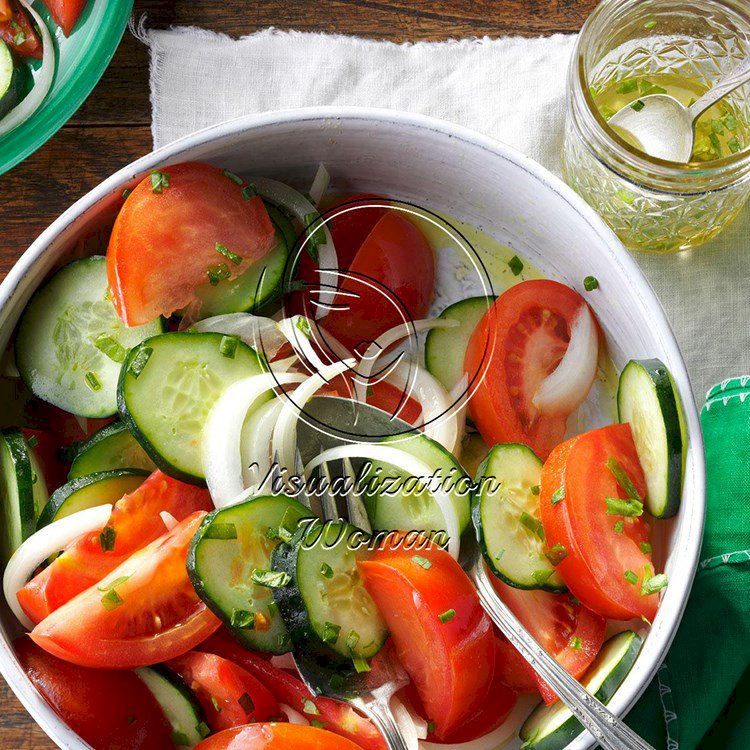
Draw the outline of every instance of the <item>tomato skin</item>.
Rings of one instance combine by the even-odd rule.
[[[319,713],[313,717],[322,722],[329,731],[348,739],[364,750],[388,750],[379,731],[368,718],[363,717],[347,704],[327,698],[314,696],[307,687],[297,676],[276,667],[261,655],[246,649],[237,643],[225,630],[221,629],[200,646],[201,650],[220,655],[239,665],[252,674],[270,690],[279,703],[283,703],[304,714],[305,705],[308,700],[315,705]]]
[[[649,522],[645,516],[626,518],[607,514],[605,497],[627,497],[606,463],[613,456],[632,481],[641,497],[645,497],[646,485],[633,440],[630,424],[621,424],[598,429],[577,437],[559,446],[551,455],[542,470],[540,501],[541,514],[548,545],[562,544],[569,553],[557,568],[572,593],[590,609],[607,618],[621,620],[644,617],[650,621],[655,616],[659,599],[658,595],[641,596],[640,592],[645,565],[652,566],[651,555],[641,551],[639,544],[649,538]],[[564,486],[565,496],[563,501],[552,506],[551,496],[560,486]],[[638,575],[637,585],[630,584],[623,575],[627,569]],[[618,533],[613,529],[618,521],[623,521],[624,533]]]
[[[31,634],[32,640],[51,654],[80,665],[101,668],[125,669],[154,664],[174,658],[194,648],[218,628],[221,623],[198,597],[188,578],[186,566],[187,548],[206,513],[201,511],[189,516],[171,531],[132,555],[101,581],[53,612],[35,627]],[[106,607],[104,598],[114,588],[120,600],[112,606]]]
[[[471,382],[481,379],[469,402],[469,412],[487,444],[519,442],[528,445],[544,460],[565,434],[567,416],[554,417],[541,415],[531,402],[543,380],[557,367],[567,348],[571,325],[580,306],[585,303],[579,294],[566,285],[551,280],[531,280],[522,282],[505,291],[485,314],[472,335],[467,349],[464,368]]]
[[[116,310],[125,324],[131,326],[142,324],[185,307],[196,300],[195,289],[208,283],[208,268],[224,262],[233,278],[265,255],[274,247],[275,231],[261,198],[257,196],[247,200],[242,196],[242,188],[217,167],[200,163],[184,163],[165,167],[163,172],[169,175],[170,185],[158,193],[153,192],[151,175],[145,177],[127,198],[115,221],[107,252],[107,269],[110,295]],[[241,263],[237,265],[216,250],[217,242],[241,257]]]
[[[56,24],[61,27],[66,37],[70,35],[88,0],[44,0],[45,5],[47,6]]]
[[[204,740],[196,746],[195,750],[288,750],[292,749],[297,750],[361,750],[357,745],[324,729],[288,724],[265,723],[241,727],[224,731]]]
[[[496,672],[496,680],[518,693],[538,692],[537,677],[532,668],[514,647],[501,634],[497,634],[495,642],[496,656],[495,666]]]
[[[411,678],[428,718],[435,722],[435,736],[442,741],[478,712],[488,699],[493,680],[495,652],[492,624],[480,605],[477,593],[463,570],[448,553],[434,545],[425,545],[417,553],[431,562],[428,570],[413,561],[416,550],[385,548],[378,549],[371,559],[358,564],[364,583],[386,621],[401,662]],[[453,609],[456,615],[444,622],[440,618]]]
[[[14,52],[24,58],[41,59],[43,55],[43,49],[41,41],[34,28],[24,8],[17,4],[12,12],[12,18],[4,22],[0,22],[0,37],[10,48]],[[25,38],[22,44],[17,44],[15,40],[20,32]],[[19,28],[13,27],[14,22]],[[49,54],[53,54],[52,49]]]
[[[72,730],[96,750],[162,750],[172,746],[172,729],[156,700],[142,681],[130,671],[98,670],[77,666],[55,658],[34,644],[27,636],[14,642],[15,652],[28,677],[50,705]]]
[[[159,514],[164,510],[180,521],[198,510],[209,511],[213,507],[207,490],[179,481],[156,470],[137,489],[121,498],[114,506],[107,526],[115,531],[114,550],[103,551],[99,533],[82,535],[46,568],[39,573],[17,593],[23,611],[37,624],[51,613],[100,580],[128,559],[133,553],[157,539],[165,532],[165,526]]]
[[[281,711],[277,702],[269,690],[251,674],[241,667],[228,660],[214,654],[191,651],[167,662],[166,666],[180,676],[187,686],[196,696],[205,714],[209,727],[215,732],[254,722],[266,721],[280,716]]]

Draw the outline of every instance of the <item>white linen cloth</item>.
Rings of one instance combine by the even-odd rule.
[[[178,28],[165,31],[153,30],[138,33],[151,48],[151,94],[155,148],[202,128],[249,113],[317,105],[378,106],[423,113],[472,128],[517,148],[559,175],[565,113],[566,74],[574,36],[562,35],[530,39],[512,37],[410,44],[370,41],[347,36],[265,30],[237,40],[200,29]],[[635,256],[654,287],[668,315],[688,366],[699,405],[711,385],[730,376],[750,374],[750,274],[746,257],[750,248],[750,205],[733,225],[709,245],[675,256]]]

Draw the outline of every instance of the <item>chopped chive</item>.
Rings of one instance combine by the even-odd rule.
[[[569,645],[571,649],[577,651],[581,650],[582,646],[582,641],[580,637],[575,636],[570,639]]]
[[[722,134],[725,129],[725,124],[719,119],[711,119],[711,127],[713,132],[718,134]]]
[[[617,112],[609,106],[603,105],[600,109],[600,113],[605,120],[611,119]]]
[[[719,159],[723,154],[723,150],[719,139],[716,133],[712,132],[708,135],[715,155]]]
[[[370,665],[365,657],[358,655],[354,655],[352,658],[355,670],[359,674],[366,673],[371,671]]]
[[[441,623],[445,624],[453,619],[456,615],[455,609],[450,609],[439,615],[439,619]]]
[[[537,496],[540,494],[540,485],[535,485],[530,488],[530,491],[532,495]]]
[[[738,127],[738,123],[734,115],[729,113],[722,118],[727,129],[731,131],[735,131]]]
[[[122,363],[125,359],[127,355],[127,349],[122,346],[113,338],[106,334],[100,334],[95,340],[95,347],[113,361],[117,363]]]
[[[552,507],[563,501],[565,497],[565,491],[564,486],[560,486],[553,494],[551,500]]]
[[[234,359],[238,348],[239,340],[237,337],[224,335],[221,339],[219,349],[222,356],[230,359]]]
[[[123,200],[127,200],[127,199],[131,194],[133,189],[127,188],[123,190],[122,197]]]
[[[130,575],[126,575],[117,578],[112,582],[104,586],[97,586],[97,589],[101,592],[107,592],[121,585],[129,580]]]
[[[161,194],[164,188],[169,188],[171,179],[168,173],[157,170],[151,170],[151,183],[152,193]]]
[[[427,559],[419,555],[412,556],[412,561],[424,569],[428,570],[432,567],[432,563]]]
[[[19,46],[25,43],[27,39],[27,35],[23,31],[19,31],[13,38],[14,45]]]
[[[322,640],[326,643],[336,643],[339,637],[341,626],[327,621],[324,624]]]
[[[570,603],[574,606],[579,606],[581,603],[579,599],[573,595],[571,595],[573,594],[569,595],[569,599]]]
[[[520,275],[524,268],[524,264],[518,256],[514,255],[508,262],[508,265],[512,273],[516,276]]]
[[[203,535],[203,539],[226,540],[238,539],[236,526],[234,523],[214,522],[208,527]]]
[[[230,171],[225,169],[223,172],[224,176],[231,180],[233,182],[238,185],[242,185],[244,181],[241,177]]]
[[[233,609],[230,622],[232,627],[242,629],[254,629],[255,625],[255,613],[253,612],[241,609]]]
[[[137,379],[145,367],[153,352],[153,347],[141,347],[137,352],[128,367],[128,371],[133,377]]]
[[[640,99],[630,104],[631,108],[637,112],[641,111],[645,106],[645,103],[641,100]]]
[[[553,573],[553,569],[540,569],[533,571],[532,576],[537,584],[541,585],[545,583],[550,578]]]
[[[727,141],[727,145],[732,153],[738,153],[742,148],[741,142],[737,136],[734,137]]]
[[[665,88],[652,83],[646,79],[642,79],[639,83],[639,90],[642,95],[661,94],[667,93]]]
[[[620,520],[616,522],[615,521],[614,528],[615,533],[621,534],[624,533],[624,521]]]
[[[641,615],[641,620],[645,623],[650,626],[652,625],[652,623],[649,619],[644,616],[646,615]]]
[[[29,448],[34,449],[38,444],[38,440],[37,436],[32,434],[28,437],[26,441]]]
[[[327,724],[317,719],[310,720],[310,726],[314,728],[322,729],[326,729]],[[332,687],[334,687],[333,683],[335,682],[333,676],[330,681]],[[337,675],[334,677],[339,677],[343,682],[343,678]]]
[[[252,185],[247,186],[243,187],[241,192],[242,196],[245,200],[249,200],[255,197],[257,194],[256,188]]]
[[[640,542],[640,547],[641,551],[645,554],[651,554],[652,552],[652,545],[648,543],[644,542],[642,542],[641,544]]]
[[[360,635],[356,631],[352,630],[349,634],[346,639],[346,644],[349,649],[352,650],[356,647],[360,639]]]
[[[323,563],[320,568],[320,573],[324,578],[329,579],[333,578],[334,572],[330,565],[326,563]]]
[[[114,528],[110,526],[106,526],[99,535],[101,550],[105,552],[114,550],[116,537],[116,532]]]
[[[648,29],[649,30],[654,28],[657,24],[657,20],[650,20],[644,24],[644,28]]]
[[[520,522],[528,529],[544,541],[544,530],[541,521],[535,518],[525,511],[523,511],[520,516]]]
[[[636,573],[631,570],[627,570],[623,573],[625,578],[630,584],[635,585],[638,583],[638,577]]]
[[[212,695],[210,696],[212,705],[214,709],[217,713],[221,713],[221,707],[216,697]]]
[[[635,195],[630,191],[626,189],[620,189],[616,191],[616,196],[624,203],[628,205],[632,205],[635,200]]]
[[[620,486],[626,493],[628,497],[634,500],[642,501],[642,499],[630,478],[615,457],[611,457],[607,460],[606,464],[614,476]]]
[[[307,251],[311,258],[317,262],[319,253],[317,248],[326,243],[326,236],[322,226],[324,226],[319,213],[314,212],[305,215],[303,222],[306,228],[306,233],[308,238],[307,247]]]
[[[500,549],[496,555],[495,554],[495,559],[499,561],[503,556],[505,553],[505,549]]]
[[[270,616],[275,616],[278,612],[278,604],[273,600],[271,600],[268,605],[267,608]]]
[[[201,720],[196,726],[196,730],[200,737],[204,739],[210,735],[211,731],[207,724]]]
[[[207,269],[207,274],[210,285],[214,286],[218,285],[220,281],[227,279],[232,275],[226,263],[220,263],[216,265],[210,265]]]
[[[173,731],[171,735],[171,739],[174,745],[180,747],[187,747],[191,745],[189,739],[185,733],[177,731]]]
[[[101,597],[101,602],[105,609],[111,611],[124,604],[124,600],[120,596],[115,589],[112,589]]]
[[[251,576],[251,581],[257,585],[269,588],[282,588],[288,585],[291,580],[291,576],[287,573],[282,571],[274,571],[263,569],[255,569]]]
[[[583,283],[585,291],[593,291],[599,287],[599,283],[597,278],[593,276],[586,276]]]
[[[638,82],[636,78],[629,78],[624,80],[623,80],[616,90],[616,93],[623,94],[631,93],[638,88]]]
[[[665,588],[668,584],[668,579],[666,574],[662,573],[643,581],[641,590],[641,594],[645,596],[653,594],[658,592]]]
[[[607,511],[607,515],[619,515],[627,517],[637,517],[642,515],[643,511],[643,502],[629,498],[625,499],[612,497],[605,497]]]
[[[238,700],[238,703],[243,710],[248,716],[252,714],[255,709],[255,705],[250,696],[246,691]]]
[[[93,391],[98,391],[102,389],[102,384],[95,372],[90,371],[85,374],[84,379],[88,387]]]
[[[222,244],[217,242],[216,245],[216,251],[223,256],[230,260],[234,264],[239,266],[243,260],[241,256],[229,250],[226,246]]]
[[[309,321],[305,316],[299,316],[295,322],[295,326],[306,338],[310,338],[312,332]]]
[[[559,543],[557,543],[546,552],[545,555],[552,565],[556,566],[566,558],[568,554],[566,547]]]
[[[436,729],[436,725],[434,721],[429,721],[427,724],[427,731],[428,735],[434,733],[435,729]]]
[[[137,720],[135,716],[128,716],[126,719],[127,723],[130,725],[134,724]]]
[[[304,699],[302,709],[304,713],[312,715],[320,715],[319,710],[316,705],[312,700],[308,699]]]

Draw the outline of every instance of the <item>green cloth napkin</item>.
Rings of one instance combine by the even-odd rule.
[[[750,740],[750,376],[726,381],[710,389],[701,417],[706,456],[707,515],[700,562],[693,587],[681,625],[665,660],[652,683],[627,718],[627,722],[658,750],[749,750]]]

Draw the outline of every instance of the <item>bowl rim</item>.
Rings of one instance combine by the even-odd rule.
[[[490,158],[500,158],[523,170],[562,200],[583,219],[623,275],[632,279],[636,285],[631,289],[645,313],[653,323],[653,330],[670,361],[678,365],[671,369],[682,400],[687,425],[688,451],[692,465],[689,489],[687,480],[682,494],[690,494],[692,502],[681,506],[681,524],[686,528],[679,548],[680,564],[670,575],[670,583],[650,632],[632,670],[624,682],[609,704],[611,710],[622,717],[630,710],[654,677],[665,656],[681,622],[699,560],[705,515],[705,466],[702,437],[697,409],[686,366],[668,319],[654,291],[638,265],[599,215],[576,193],[558,177],[529,157],[504,143],[465,127],[424,115],[382,108],[330,106],[278,110],[243,116],[196,131],[139,158],[115,172],[75,202],[45,229],[16,262],[0,285],[0,322],[4,310],[13,303],[23,280],[55,240],[107,196],[121,190],[132,179],[165,162],[178,160],[181,155],[206,144],[241,137],[244,133],[274,126],[309,123],[328,124],[344,121],[361,121],[429,132],[436,136],[486,151]],[[0,638],[0,671],[19,700],[51,739],[62,747],[89,748],[54,712],[34,687],[22,669],[5,636]],[[581,750],[595,746],[594,738],[585,732],[567,746],[569,750]]]

